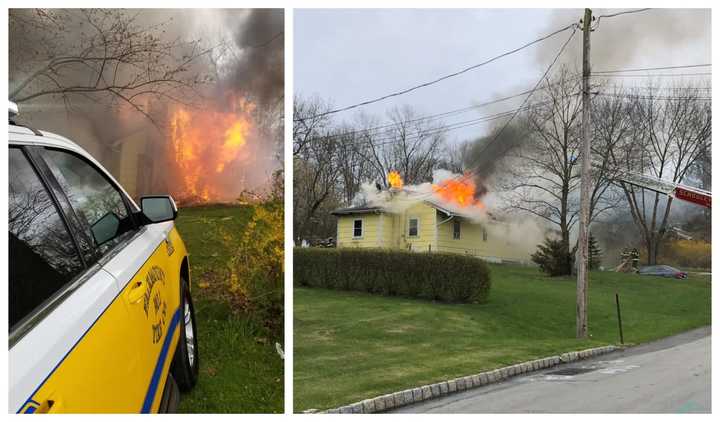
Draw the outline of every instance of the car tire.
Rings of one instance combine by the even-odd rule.
[[[199,357],[197,339],[197,334],[193,303],[187,284],[186,280],[182,280],[181,284],[180,333],[180,338],[176,349],[171,368],[172,374],[181,392],[190,391],[195,385],[198,379],[199,367]]]
[[[159,410],[160,413],[174,413],[178,410],[180,392],[177,384],[172,374],[168,374],[168,375]]]

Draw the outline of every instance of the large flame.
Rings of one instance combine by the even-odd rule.
[[[230,111],[221,111],[208,109],[198,110],[177,106],[171,114],[170,120],[169,147],[176,166],[179,180],[173,190],[181,201],[194,202],[207,202],[213,200],[223,200],[222,196],[228,194],[220,191],[218,177],[235,177],[231,175],[222,175],[231,163],[247,159],[247,153],[244,149],[249,134],[252,129],[251,113],[255,110],[254,104],[244,99],[234,101]]]
[[[443,180],[436,184],[432,184],[433,193],[442,200],[461,207],[475,207],[484,208],[484,204],[477,198],[477,190],[476,185],[471,176],[465,175],[460,178],[451,178]]]
[[[390,187],[400,189],[403,187],[403,180],[399,173],[396,171],[390,171],[388,174],[387,178],[390,185]]]

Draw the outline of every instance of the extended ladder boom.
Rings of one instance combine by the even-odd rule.
[[[616,177],[616,180],[661,193],[677,199],[697,204],[711,209],[711,200],[712,196],[711,192],[699,188],[691,187],[639,174],[625,172]]]

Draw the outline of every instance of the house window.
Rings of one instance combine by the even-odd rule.
[[[458,220],[454,220],[453,223],[453,239],[460,239],[461,222]]]
[[[353,238],[358,238],[362,237],[363,227],[363,220],[361,219],[355,219],[353,223]]]
[[[418,235],[419,222],[418,218],[410,218],[408,224],[408,236],[411,237],[417,237]]]
[[[484,228],[483,227],[482,235],[483,241],[487,241],[488,239],[488,234],[486,229]]]

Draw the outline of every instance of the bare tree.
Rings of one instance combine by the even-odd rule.
[[[308,144],[328,130],[331,122],[329,116],[325,113],[331,108],[329,103],[323,102],[319,97],[305,98],[299,95],[295,95],[293,106],[293,156],[298,156]]]
[[[408,106],[391,110],[389,114],[391,123],[379,130],[368,129],[359,131],[358,137],[357,150],[362,158],[369,161],[374,179],[383,185],[388,187],[387,174],[391,171],[397,171],[402,175],[405,182],[409,184],[414,184],[431,181],[433,171],[438,167],[442,154],[442,147],[444,143],[445,133],[442,123],[419,117],[417,112]]]
[[[580,89],[580,80],[569,72],[568,68],[563,68],[553,81],[547,80],[544,89],[537,102],[525,112],[521,120],[528,137],[527,141],[510,156],[515,164],[508,166],[509,177],[505,189],[509,191],[509,204],[511,208],[527,212],[543,219],[558,229],[562,241],[570,251],[570,233],[577,221],[578,216],[577,191],[579,187],[579,176],[576,168],[579,151],[579,126],[582,109],[579,97]],[[570,273],[571,262],[567,262],[567,273]]]
[[[631,111],[632,133],[625,144],[613,152],[614,164],[624,170],[643,174],[675,183],[682,183],[709,146],[711,137],[711,103],[700,97],[698,91],[689,87],[678,87],[659,95],[656,90],[646,91],[636,91],[631,94],[621,96],[632,104]],[[646,251],[648,264],[655,264],[667,229],[673,198],[664,196],[657,192],[649,193],[644,189],[620,182],[623,191],[632,213],[633,219],[642,236]]]
[[[338,190],[339,168],[336,163],[337,141],[329,134],[306,144],[299,154],[294,157],[294,175],[293,179],[294,199],[294,232],[297,241],[330,234],[335,232],[330,226],[332,220],[329,214],[338,203]]]
[[[432,180],[432,173],[443,161],[444,128],[441,123],[418,117],[417,113],[409,107],[394,110],[390,112],[391,123],[380,124],[374,116],[360,115],[353,124],[336,124],[324,113],[330,108],[327,103],[315,98],[309,100],[296,96],[294,123],[294,152],[295,231],[297,240],[334,234],[334,225],[327,224],[334,221],[329,214],[336,206],[352,203],[360,191],[362,183],[375,182],[387,187],[387,173],[392,170],[399,171],[407,183],[418,183]]]
[[[446,169],[457,174],[462,174],[470,167],[467,162],[467,158],[471,148],[471,142],[465,141],[466,142],[452,143],[447,144],[438,163],[439,167]]]
[[[353,199],[360,190],[362,183],[372,181],[372,168],[369,161],[364,159],[363,151],[367,151],[368,146],[358,134],[351,126],[341,126],[338,130],[338,134],[336,140],[336,156],[335,161],[338,168],[340,188],[342,192],[342,197],[345,203],[351,203]]]
[[[591,145],[592,166],[591,173],[592,184],[591,191],[590,222],[596,221],[599,217],[612,210],[616,210],[624,204],[624,196],[614,183],[618,172],[617,167],[613,161],[613,152],[627,142],[632,133],[631,120],[631,115],[628,103],[619,96],[593,97],[591,125],[591,132],[592,136]],[[620,92],[620,88],[615,91]]]
[[[153,120],[149,114],[149,102],[155,98],[188,104],[190,98],[199,97],[198,86],[210,81],[210,77],[193,69],[194,64],[213,50],[204,48],[199,40],[166,39],[166,24],[140,24],[137,12],[120,9],[11,9],[9,15],[10,58],[9,63],[10,84],[9,98],[16,103],[25,103],[45,97],[60,98],[69,109],[74,102],[85,101],[102,102],[110,105],[125,104]]]

